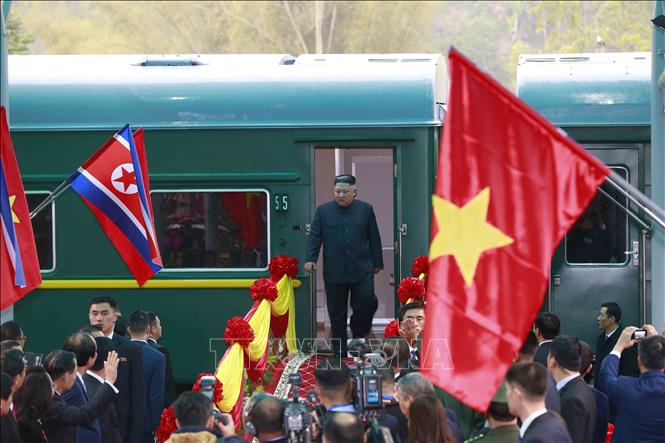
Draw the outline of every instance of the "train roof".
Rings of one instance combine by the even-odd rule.
[[[157,128],[331,127],[432,126],[441,124],[440,104],[445,103],[447,91],[447,74],[445,61],[440,54],[410,54],[310,55],[295,57],[288,54],[250,55],[11,55],[8,62],[11,130],[63,130],[116,129],[128,122],[136,127]]]
[[[565,127],[582,126],[641,126],[650,124],[650,103],[651,53],[608,53],[521,55],[518,62],[517,77],[517,91],[519,96],[556,125]]]

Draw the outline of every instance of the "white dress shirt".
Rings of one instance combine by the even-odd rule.
[[[547,413],[547,409],[543,408],[533,413],[526,418],[523,422],[519,430],[520,438],[523,438],[526,431],[532,422],[537,418],[542,415]]]

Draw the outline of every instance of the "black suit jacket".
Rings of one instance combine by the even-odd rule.
[[[586,385],[584,381],[581,377],[577,377],[565,385],[560,391],[561,401],[561,415],[566,423],[573,443],[587,443],[592,442],[595,430],[597,412],[596,401],[590,387]]]
[[[165,380],[164,403],[164,407],[166,408],[172,404],[176,400],[177,396],[176,384],[175,381],[169,351],[164,347],[160,345],[155,341],[151,339],[148,339],[148,344],[159,351],[164,355],[166,362]]]
[[[1,425],[0,434],[0,443],[8,443],[21,442],[21,438],[20,438],[17,424],[13,416],[12,410],[6,415],[2,416],[0,419],[0,427]]]
[[[143,370],[143,356],[142,349],[128,339],[115,333],[112,339],[115,349],[119,356],[118,375],[115,385],[119,391],[115,404],[122,438],[125,443],[142,443],[144,430],[146,406],[145,395],[145,386]]]
[[[528,427],[519,443],[572,443],[572,442],[564,421],[556,413],[548,412],[536,418]]]
[[[120,433],[119,424],[115,408],[115,404],[113,402],[106,405],[102,413],[99,418],[101,429],[101,433],[102,443],[122,443],[122,438]],[[89,397],[94,396],[102,386],[102,384],[99,380],[88,374],[83,377]]]
[[[561,412],[561,401],[559,392],[556,387],[556,382],[553,376],[548,372],[548,382],[546,391],[545,402],[546,408],[550,411],[560,414]]]
[[[306,262],[316,262],[318,257],[320,248],[323,242],[323,274],[325,283],[356,283],[362,281],[368,274],[372,275],[373,268],[383,268],[383,261],[381,240],[373,208],[370,204],[359,200],[354,200],[352,204],[345,208],[340,207],[334,200],[317,207],[307,244]]]
[[[43,427],[49,443],[74,443],[76,440],[76,426],[86,425],[92,422],[101,415],[105,407],[115,399],[117,395],[110,385],[104,384],[102,388],[93,396],[91,396],[89,402],[82,407],[78,407],[67,405],[60,395],[56,393],[53,398],[50,410],[48,414],[43,420]]]
[[[535,355],[533,361],[541,364],[547,368],[547,359],[551,346],[552,341],[548,341],[539,345]]]
[[[602,362],[611,352],[616,344],[620,335],[623,330],[623,326],[619,324],[618,328],[606,341],[604,331],[597,337],[595,361],[593,369],[594,373],[593,381],[595,388],[603,391],[601,384],[600,370]],[[639,377],[640,373],[637,363],[637,345],[623,351],[619,365],[619,375],[623,375],[635,377]]]

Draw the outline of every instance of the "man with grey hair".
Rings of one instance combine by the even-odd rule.
[[[398,401],[401,412],[407,417],[411,404],[416,398],[424,396],[435,396],[434,388],[430,380],[429,380],[416,371],[405,375],[398,380],[395,392],[395,399]],[[459,421],[455,413],[448,408],[444,408],[446,413],[449,428],[458,441],[464,440],[461,434]]]

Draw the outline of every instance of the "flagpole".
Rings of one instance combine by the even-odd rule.
[[[608,183],[612,185],[616,189],[635,204],[642,210],[665,231],[665,211],[648,198],[616,172],[612,170],[610,174],[606,179]]]
[[[34,210],[30,212],[30,219],[32,219],[70,187],[71,182],[70,177],[59,185],[56,189],[47,196]]]

